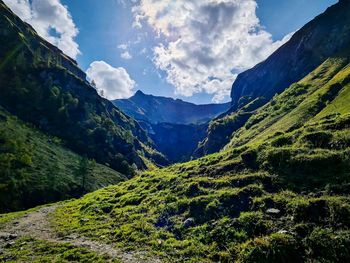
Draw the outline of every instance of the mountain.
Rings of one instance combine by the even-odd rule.
[[[18,213],[0,215],[0,228],[5,229],[0,236],[0,261],[10,260],[20,262],[41,261],[113,262],[118,260],[129,262],[270,262],[274,263],[317,262],[350,262],[350,51],[350,43],[329,56],[293,83],[264,103],[258,98],[241,107],[221,116],[217,120],[226,118],[228,124],[237,123],[222,150],[198,159],[164,168],[154,168],[139,174],[124,182],[95,191],[77,199]],[[341,1],[330,9],[342,12],[347,2]],[[322,30],[319,38],[327,39],[330,33]],[[320,22],[334,17],[327,11]],[[30,228],[33,223],[35,228],[25,231],[25,227]],[[343,25],[339,18],[334,24]],[[245,121],[240,120],[246,112]],[[334,38],[334,42],[343,40]]]
[[[165,164],[165,159],[154,150],[150,150],[152,143],[138,123],[118,110],[111,102],[100,97],[95,90],[85,79],[85,74],[77,65],[75,61],[65,55],[57,48],[38,36],[34,29],[19,18],[1,1],[0,6],[0,85],[1,89],[0,104],[9,112],[25,121],[33,124],[42,131],[61,138],[65,143],[67,147],[81,155],[85,155],[103,164],[108,164],[112,168],[130,177],[134,174],[134,167],[141,169],[146,168],[147,158],[161,164]]]
[[[17,210],[21,210],[26,209],[40,205],[80,196],[84,194],[112,184],[116,184],[121,181],[125,181],[127,177],[115,171],[108,167],[82,157],[66,148],[60,139],[43,133],[32,125],[26,124],[0,107],[0,213]]]
[[[330,57],[335,55],[349,46],[350,42],[350,0],[341,1],[337,4],[328,8],[324,13],[318,16],[295,33],[290,40],[264,61],[252,68],[240,74],[233,84],[231,93],[232,101],[232,107],[227,113],[222,115],[210,122],[206,137],[199,145],[195,152],[195,156],[203,156],[207,154],[213,153],[221,149],[230,141],[232,133],[242,127],[253,113],[258,108],[269,101],[277,94],[281,93],[293,83],[298,81],[307,75]]]
[[[261,106],[256,100],[243,107],[250,115],[235,128],[223,150],[196,160],[146,172],[125,182],[91,193],[80,199],[65,203],[53,212],[51,221],[61,238],[73,234],[136,251],[146,251],[161,258],[167,262],[349,262],[350,258],[350,198],[350,44],[330,55],[280,93]],[[341,1],[324,14],[319,23],[331,18],[335,9],[343,14],[345,1]],[[327,39],[330,33],[322,30],[319,38]],[[335,24],[344,25],[340,18]],[[230,114],[239,114],[235,109]]]
[[[182,162],[190,160],[199,143],[205,138],[208,121],[227,111],[230,107],[230,103],[218,104],[197,105],[177,99],[148,95],[139,90],[130,99],[122,99],[113,101],[114,105],[121,109],[124,113],[136,119],[148,134],[154,143],[154,147],[165,156],[170,163]]]
[[[253,68],[238,75],[238,76],[232,87],[231,95],[233,108],[236,109],[252,101],[257,98],[262,97],[266,100],[270,100],[275,94],[284,91],[288,86],[304,77],[317,67],[329,57],[350,44],[350,19],[349,15],[350,1],[343,0],[336,5],[328,8],[324,14],[320,15],[296,32],[289,41],[275,52],[267,59]]]
[[[141,126],[145,127],[148,132],[149,137],[153,140],[156,149],[164,155],[170,163],[175,163],[187,161],[191,159],[194,152],[197,147],[199,142],[205,138],[207,128],[207,124],[185,124],[163,123],[151,124],[143,122],[140,122]]]
[[[200,124],[208,121],[226,111],[230,108],[230,103],[218,104],[197,105],[192,103],[186,102],[181,100],[144,94],[143,92],[139,90],[133,96],[128,99],[122,99],[113,101],[113,103],[125,113],[130,116],[138,120],[143,120],[153,124],[160,123],[187,124]]]
[[[147,172],[126,182],[89,194],[81,199],[66,203],[53,213],[53,223],[61,236],[72,235],[86,235],[97,241],[103,234],[104,242],[134,250],[145,251],[163,258],[165,262],[335,262],[348,262],[350,258],[350,204],[350,45],[343,50],[329,58],[306,76],[251,114],[245,125],[232,134],[232,139],[223,151],[189,162]],[[89,219],[87,223],[81,219]]]

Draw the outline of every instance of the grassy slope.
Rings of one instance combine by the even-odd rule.
[[[147,150],[152,147],[150,139],[136,121],[125,115],[106,99],[100,97],[95,90],[86,80],[86,75],[73,60],[69,58],[56,47],[46,41],[38,35],[32,27],[25,23],[11,11],[4,3],[0,0],[0,84],[1,90],[0,105],[13,114],[26,122],[31,123],[46,133],[56,136],[65,140],[67,148],[96,160],[101,163],[107,163],[115,170],[130,177],[134,175],[135,168],[145,169],[144,157],[159,164],[167,163],[161,155],[154,150]]]
[[[56,244],[45,241],[38,240],[30,238],[22,238],[18,240],[13,245],[5,249],[0,255],[0,260],[5,262],[63,262],[61,263],[70,262],[80,262],[93,263],[112,262],[117,263],[121,261],[117,260],[114,260],[105,255],[99,255],[91,251],[86,248],[79,248],[72,245],[66,244]]]
[[[346,57],[341,58],[335,57],[327,60],[313,72],[298,83],[294,84],[288,89],[280,95],[275,97],[272,101],[260,109],[257,113],[253,115],[245,126],[233,135],[230,143],[226,148],[233,147],[247,143],[251,144],[261,142],[275,133],[288,131],[301,126],[308,121],[312,121],[317,114],[316,120],[321,116],[325,117],[329,112],[344,114],[350,112],[350,105],[346,101],[349,91],[349,79],[350,69],[348,66],[350,59]],[[335,84],[342,83],[342,93],[334,100],[327,96],[331,96],[331,90]],[[333,105],[342,103],[340,112],[340,105],[335,109]],[[325,98],[321,99],[323,95]]]
[[[82,178],[77,175],[77,171],[80,165],[81,157],[62,146],[62,142],[59,139],[45,135],[33,127],[30,127],[0,108],[0,138],[1,144],[0,159],[2,167],[0,183],[1,187],[1,206],[2,210],[27,208],[36,205],[78,196],[81,195]],[[126,179],[125,176],[103,165],[91,163],[86,181],[85,191],[93,191],[111,184],[115,184]],[[10,163],[10,174],[5,174],[6,157],[10,156],[10,154],[14,155],[14,159]],[[25,164],[18,164],[18,160],[22,158],[20,152],[24,152],[30,161]],[[14,149],[9,146],[14,143],[19,147]],[[12,179],[6,181],[8,177]],[[21,172],[16,173],[17,169]],[[11,149],[15,151],[11,153]]]
[[[73,232],[99,239],[104,239],[122,247],[148,249],[173,262],[306,262],[345,262],[350,260],[350,207],[349,203],[350,183],[350,105],[346,99],[349,95],[349,76],[348,59],[343,57],[330,59],[300,82],[292,86],[254,114],[243,128],[235,133],[231,142],[225,151],[193,161],[146,173],[116,186],[112,186],[87,195],[81,199],[70,202],[58,209],[52,220],[58,232],[65,233]],[[269,208],[279,209],[275,215]]]

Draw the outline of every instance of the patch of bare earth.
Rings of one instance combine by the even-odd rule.
[[[101,255],[107,255],[111,258],[118,259],[122,262],[129,263],[161,263],[161,259],[150,257],[146,252],[126,252],[109,244],[94,241],[84,237],[73,235],[62,237],[58,237],[51,228],[48,218],[49,214],[55,211],[56,207],[55,205],[42,208],[36,211],[31,212],[8,223],[0,230],[0,249],[13,245],[17,239],[23,237],[31,237],[39,240],[43,240],[59,244],[68,243],[78,247],[83,247]]]

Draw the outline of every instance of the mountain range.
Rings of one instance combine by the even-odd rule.
[[[203,114],[169,115],[162,105],[189,105],[184,102],[145,95],[139,92],[116,107],[108,101],[98,96],[74,62],[36,35],[35,31],[12,13],[0,0],[0,89],[0,143],[0,208],[2,212],[14,211],[81,195],[100,187],[104,188],[87,194],[79,198],[14,213],[0,214],[0,261],[125,262],[339,262],[350,262],[350,16],[350,0],[341,0],[295,33],[291,39],[264,61],[253,68],[239,75],[232,88],[232,103],[229,109],[222,105]],[[193,136],[192,145],[186,149],[178,149],[184,133]],[[188,155],[188,149],[196,145],[196,133],[203,138],[194,154]],[[194,157],[198,159],[163,167],[170,158],[174,162]],[[45,193],[63,194],[45,199]],[[182,144],[190,143],[190,138],[186,137]]]
[[[163,154],[169,162],[174,163],[187,161],[191,159],[200,142],[205,139],[209,121],[214,118],[227,111],[231,105],[230,103],[216,104],[198,105],[177,99],[148,95],[139,90],[133,96],[128,99],[113,100],[114,105],[116,106],[127,115],[136,119],[154,142],[154,147]]]
[[[186,102],[182,100],[144,94],[143,92],[139,90],[133,96],[128,99],[113,100],[113,103],[125,113],[137,120],[147,121],[149,123],[153,124],[162,123],[185,124],[201,124],[207,122],[228,110],[231,104],[230,103],[218,104],[197,105],[192,103]]]

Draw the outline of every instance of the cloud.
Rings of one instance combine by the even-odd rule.
[[[89,79],[94,81],[96,85],[97,90],[103,90],[104,95],[107,99],[112,100],[116,99],[127,98],[133,95],[134,91],[133,90],[135,86],[135,81],[131,79],[129,75],[125,69],[121,67],[115,68],[103,61],[94,61],[90,66],[86,73]]]
[[[237,74],[251,67],[265,59],[275,50],[288,40],[290,36],[280,41],[274,42],[271,35],[261,27],[260,22],[256,14],[257,4],[255,0],[195,0],[191,1],[183,0],[174,1],[170,0],[142,0],[132,9],[134,16],[134,26],[139,28],[146,24],[152,27],[162,41],[153,48],[154,56],[153,61],[158,68],[166,72],[168,82],[175,86],[177,95],[190,96],[196,93],[204,92],[213,95],[213,100],[217,102],[229,95],[232,84]]]
[[[125,51],[121,53],[121,58],[122,58],[126,60],[132,59],[132,55],[127,51]]]
[[[131,54],[129,53],[128,48],[129,48],[128,44],[120,44],[119,46],[118,44],[118,49],[122,50],[122,53],[120,55],[122,59],[129,60],[133,58]]]
[[[75,38],[79,32],[69,12],[67,7],[61,4],[60,0],[34,0],[30,1],[26,0],[5,0],[5,2],[11,9],[14,12],[23,20],[33,26],[39,35],[43,37],[51,43],[57,46],[65,53],[75,59],[79,53],[80,55],[79,45],[76,43]]]
[[[118,48],[122,50],[126,50],[128,47],[128,45],[126,44],[122,44],[118,45]]]

